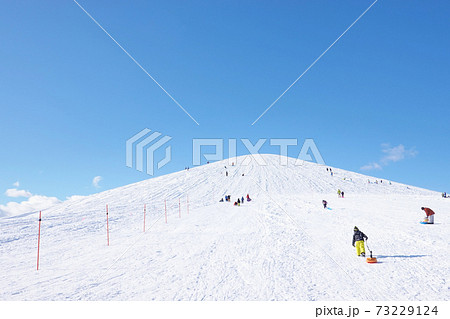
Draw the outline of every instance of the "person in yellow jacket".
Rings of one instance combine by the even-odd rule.
[[[365,249],[364,240],[366,240],[369,238],[355,226],[354,228],[354,232],[352,245],[357,248],[356,249],[357,255],[360,256],[365,257]]]

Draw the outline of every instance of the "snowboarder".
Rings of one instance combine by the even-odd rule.
[[[342,191],[341,194],[341,198],[344,198],[344,191]]]
[[[364,240],[366,240],[369,238],[355,226],[354,229],[353,241],[352,242],[353,247],[356,247],[356,251],[358,256],[366,257],[365,256],[365,251]]]
[[[251,197],[250,199],[249,194],[247,194],[247,200],[248,202],[251,201]]]
[[[240,205],[240,202],[241,204],[239,197],[237,200],[238,205]]]
[[[423,207],[420,208],[425,211],[426,215],[427,216],[425,220],[429,223],[427,224],[434,224],[434,218],[435,212],[429,208]]]
[[[340,196],[341,198],[341,191],[339,188],[337,192],[339,198]]]
[[[244,201],[244,197],[242,195],[241,199],[241,203],[245,202]]]
[[[327,208],[327,201],[325,200],[323,200],[322,203],[324,207],[324,209]]]

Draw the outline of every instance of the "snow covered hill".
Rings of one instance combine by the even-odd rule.
[[[241,156],[232,167],[226,160],[167,175],[85,197],[75,197],[42,212],[40,271],[36,271],[36,257],[38,222],[36,212],[10,218],[0,218],[0,300],[448,300],[450,296],[449,282],[449,199],[441,198],[439,193],[402,184],[374,178],[334,168],[332,177],[326,167],[308,162],[296,166],[296,159],[286,158],[288,166],[280,165],[280,157],[276,155],[261,155],[267,165],[258,165],[254,160],[247,164]],[[366,264],[364,258],[357,257],[351,243],[353,228],[356,224],[369,238],[368,244],[378,259],[378,264]],[[418,224],[424,215],[420,206],[431,207],[436,213],[434,226]],[[248,193],[253,200],[237,207],[227,202],[219,203],[219,199],[229,194],[233,202]],[[106,204],[109,208],[110,246],[107,246],[106,221]],[[143,232],[143,206],[146,205],[146,232]],[[337,198],[337,189],[345,190],[345,198]],[[320,202],[326,199],[332,210],[324,209]],[[167,208],[167,224],[165,220],[165,204]]]

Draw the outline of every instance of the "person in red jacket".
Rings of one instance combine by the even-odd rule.
[[[435,212],[429,208],[425,207],[421,207],[421,209],[425,211],[428,221],[429,224],[434,224],[434,218]]]

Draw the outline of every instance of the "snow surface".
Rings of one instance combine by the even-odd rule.
[[[288,166],[280,165],[280,155],[261,155],[268,165],[260,166],[253,160],[246,166],[241,156],[232,168],[226,160],[167,175],[85,197],[75,197],[42,212],[40,270],[36,271],[38,212],[0,219],[0,300],[329,300],[449,300],[449,199],[441,198],[440,193],[388,181],[374,185],[375,178],[334,168],[332,177],[325,166],[307,162],[296,167],[296,159],[288,158]],[[351,242],[355,224],[369,237],[368,243],[378,260],[378,264],[367,264],[364,258],[357,256]],[[228,202],[218,203],[221,197],[229,193],[233,201],[248,193],[253,200],[237,208]],[[420,206],[430,207],[436,212],[435,225],[419,225],[424,216]],[[110,247],[107,246],[105,204],[109,206]],[[147,208],[145,234],[143,230],[143,209],[145,203]],[[337,188],[345,191],[345,198],[337,198]],[[167,200],[168,224],[164,216],[164,200]],[[327,200],[332,210],[323,209],[322,199]]]

